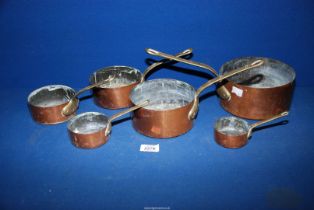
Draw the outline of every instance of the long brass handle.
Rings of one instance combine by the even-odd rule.
[[[151,65],[143,72],[142,77],[140,82],[142,83],[145,79],[146,75],[153,69],[172,60],[172,59],[170,60],[162,60],[158,62],[156,62]],[[185,56],[191,54],[193,50],[191,49],[193,48],[188,48],[190,49],[187,49],[175,55],[175,57],[180,57]]]
[[[105,84],[105,83],[113,80],[114,78],[115,77],[110,75],[108,78],[109,79],[103,80],[101,81],[88,86],[81,89],[75,93],[75,95],[71,98],[77,98],[77,96],[86,91],[101,85]]]
[[[218,76],[219,75],[216,70],[212,67],[206,64],[194,61],[184,59],[173,56],[156,50],[149,48],[145,50],[147,51],[146,52],[152,55],[154,55],[170,59],[180,62],[182,62],[191,65],[203,68],[208,70],[216,76]],[[222,98],[224,100],[229,100],[231,99],[231,95],[229,91],[227,90],[225,86],[221,85],[221,86],[217,88],[217,93],[221,99]]]
[[[210,66],[209,65],[198,62],[185,59],[181,58],[171,55],[164,53],[147,47],[146,52],[149,54],[153,55],[158,56],[172,60],[173,60],[184,63],[195,66],[202,68],[207,69],[212,72],[215,76],[218,76],[218,74],[215,69]]]
[[[235,75],[237,74],[248,70],[262,65],[265,62],[262,60],[257,60],[248,65],[231,71],[225,74],[219,76],[213,79],[212,79],[205,83],[196,91],[193,105],[189,113],[189,119],[194,119],[196,115],[198,108],[198,103],[199,103],[198,99],[201,92],[210,86],[217,82],[219,82],[225,79]]]
[[[247,138],[249,138],[251,136],[252,132],[253,129],[261,125],[277,119],[288,115],[289,114],[286,110],[285,112],[283,112],[268,119],[260,121],[250,125],[249,132],[248,130]]]
[[[138,104],[140,105],[136,105],[130,108],[120,112],[112,116],[108,119],[108,124],[105,131],[105,135],[108,136],[111,131],[112,125],[112,121],[128,113],[143,107],[149,104],[149,100],[148,100],[144,101],[145,102]]]

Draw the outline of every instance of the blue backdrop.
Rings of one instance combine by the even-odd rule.
[[[0,5],[0,95],[1,99],[0,166],[0,209],[148,209],[152,207],[172,209],[258,209],[287,207],[314,208],[313,197],[314,148],[311,142],[314,134],[312,125],[314,98],[312,94],[314,81],[312,72],[314,49],[314,25],[313,0],[296,1],[292,0],[263,1],[253,0],[232,1],[228,0],[196,1],[136,0],[81,1],[67,0],[43,1],[23,0],[15,1],[1,0]],[[149,47],[173,54],[190,47],[194,49],[193,60],[200,61],[218,68],[225,62],[236,57],[252,55],[270,57],[284,61],[293,67],[297,74],[297,85],[288,124],[256,131],[249,145],[241,150],[227,150],[214,143],[212,127],[218,117],[229,114],[220,108],[217,96],[203,97],[199,115],[192,130],[185,135],[169,140],[161,141],[142,136],[132,129],[130,120],[115,125],[109,143],[96,150],[82,150],[74,148],[68,139],[65,123],[54,126],[42,126],[33,122],[27,110],[26,99],[31,90],[47,84],[63,84],[76,88],[87,86],[89,75],[98,68],[113,65],[126,65],[138,68],[142,71],[148,66],[146,58],[159,59],[148,55],[143,50]],[[174,68],[166,68],[152,74],[149,78],[168,77],[183,80],[197,87],[208,79],[208,75],[204,73],[187,74]],[[138,151],[140,144],[160,144],[161,150],[158,154],[143,154]],[[80,111],[100,111],[110,115],[116,112],[97,108],[89,99],[81,103]],[[175,64],[193,71],[206,72],[183,64]]]

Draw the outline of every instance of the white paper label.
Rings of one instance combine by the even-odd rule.
[[[140,149],[141,152],[159,152],[159,144],[155,145],[141,144]]]
[[[243,93],[243,90],[238,88],[234,86],[232,87],[232,91],[230,92],[235,93],[235,95],[239,96],[237,97],[242,97]]]

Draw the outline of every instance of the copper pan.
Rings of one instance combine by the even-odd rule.
[[[231,94],[230,100],[225,100],[221,99],[221,106],[227,111],[237,116],[248,119],[266,119],[283,112],[289,109],[292,97],[295,81],[295,73],[293,69],[286,64],[274,59],[258,57],[244,57],[229,61],[222,66],[220,70],[221,73],[226,73],[232,70],[248,64],[254,60],[259,59],[264,60],[264,65],[240,74],[234,76],[227,79],[225,86]]]
[[[90,83],[93,84],[102,80],[106,79],[110,76],[114,76],[114,79],[110,82],[98,87],[93,89],[94,100],[96,104],[103,108],[114,109],[118,109],[128,107],[132,105],[132,103],[129,98],[129,94],[134,87],[144,81],[146,76],[151,70],[160,65],[165,63],[167,61],[161,61],[153,64],[146,69],[143,74],[137,69],[132,67],[124,66],[112,66],[100,69],[93,73],[90,78]],[[175,55],[179,57],[185,56],[192,53],[192,49],[187,49]]]
[[[67,86],[61,85],[49,85],[37,89],[30,93],[28,97],[28,105],[32,116],[35,121],[42,124],[55,124],[60,123],[66,121],[76,113],[72,113],[72,115],[63,115],[62,112],[63,108],[68,104],[71,98],[75,95],[75,91],[71,88]]]
[[[232,71],[208,81],[200,87],[197,91],[190,85],[182,81],[171,79],[158,79],[146,81],[138,85],[131,91],[130,98],[133,104],[137,104],[141,101],[146,100],[150,101],[149,105],[134,111],[133,122],[133,128],[144,135],[156,138],[169,138],[178,136],[184,134],[192,128],[194,119],[198,110],[198,98],[200,93],[205,89],[215,83],[223,80],[224,79],[252,68],[262,65],[262,61],[258,60],[246,66]]]
[[[215,125],[214,134],[216,142],[220,145],[226,148],[240,148],[246,145],[252,133],[252,130],[257,127],[261,125],[274,120],[285,116],[288,115],[288,112],[284,112],[270,118],[266,120],[260,121],[250,125],[244,120],[236,117],[230,116],[232,117],[223,117],[218,120],[217,121]]]
[[[76,92],[71,88],[67,86],[61,85],[48,85],[37,89],[31,92],[28,97],[28,103],[29,109],[34,120],[39,123],[44,124],[55,124],[64,122],[71,118],[75,113],[78,107],[79,103],[78,95],[97,86],[111,81],[114,77],[109,77],[109,78],[98,83],[93,84],[86,87]]]
[[[79,148],[90,149],[99,147],[104,144],[108,141],[111,130],[111,125],[112,121],[118,118],[123,115],[133,111],[139,108],[148,104],[150,102],[146,101],[141,103],[126,110],[120,112],[110,117],[108,117],[102,113],[94,112],[86,112],[78,115],[72,118],[67,125],[67,129],[71,140],[74,145]]]

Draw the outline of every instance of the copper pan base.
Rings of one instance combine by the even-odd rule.
[[[218,142],[216,143],[226,148],[231,148],[233,149],[240,148],[246,145],[248,141],[247,137],[247,133],[246,133],[242,135],[234,136],[230,136],[223,134],[216,130],[214,132],[215,141]]]
[[[150,110],[143,108],[137,109],[139,110],[134,111],[133,122],[133,126],[135,130],[144,135],[155,138],[170,138],[178,136],[183,134],[189,131],[193,126],[193,120],[188,120],[188,114],[192,106],[192,102],[183,107],[171,110],[158,111],[154,110]]]
[[[129,96],[131,91],[138,83],[138,82],[127,86],[116,88],[94,88],[93,90],[94,96],[94,100],[97,105],[104,108],[111,109],[119,109],[128,107],[132,106],[132,102],[130,101]]]
[[[81,134],[75,133],[69,130],[68,131],[70,137],[73,145],[79,148],[88,149],[92,149],[97,148],[101,146],[106,143],[107,143],[108,139],[108,136],[105,135],[105,129],[103,129],[103,130],[89,134]]]
[[[45,124],[49,125],[50,124],[56,124],[64,122],[68,120],[74,116],[76,114],[75,113],[69,116],[66,116],[62,115],[62,110],[67,104],[67,103],[52,107],[39,107],[28,104],[33,120],[41,124]]]
[[[231,94],[231,98],[229,101],[221,100],[221,106],[227,111],[238,117],[249,119],[259,120],[266,119],[283,112],[289,109],[292,97],[294,86],[294,82],[279,87],[269,88],[254,88],[246,86],[235,84],[232,82],[228,82],[225,86]],[[239,90],[243,91],[241,96],[236,95],[232,90],[234,87],[239,89]]]

